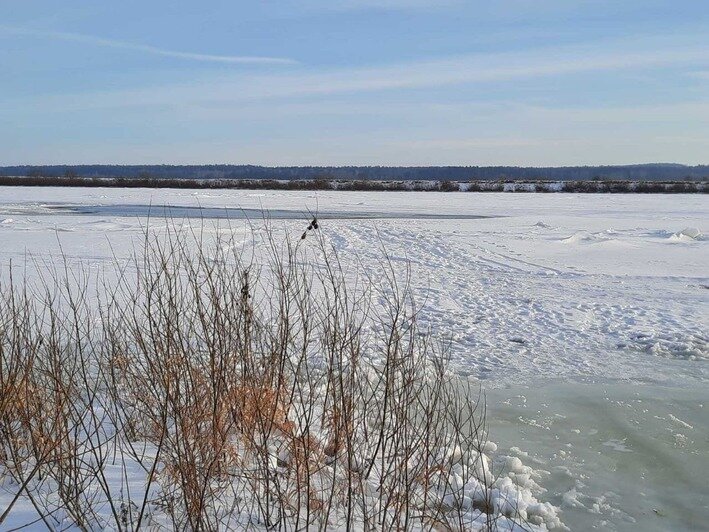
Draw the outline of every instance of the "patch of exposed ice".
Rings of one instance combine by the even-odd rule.
[[[610,439],[602,443],[603,445],[612,449],[615,451],[629,453],[633,451],[626,446],[626,439]]]
[[[674,415],[669,413],[668,417],[673,421],[679,425],[687,429],[693,429],[694,427],[690,424],[680,419]]]
[[[680,433],[676,433],[674,436],[675,441],[675,445],[679,447],[684,447],[686,446],[688,442],[688,438],[684,435]]]
[[[562,496],[562,507],[581,508],[585,507],[580,498],[580,494],[575,487],[566,492]]]

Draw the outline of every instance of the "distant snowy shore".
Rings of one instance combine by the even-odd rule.
[[[204,179],[145,177],[0,176],[0,186],[55,186],[82,187],[199,189],[292,190],[390,191],[482,192],[565,193],[637,193],[641,194],[656,193],[709,193],[709,182],[693,180],[681,181],[609,180],[569,180],[559,181],[537,180],[478,180],[466,181],[444,180],[369,180],[315,179]]]

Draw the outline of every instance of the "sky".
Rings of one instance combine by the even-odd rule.
[[[266,0],[192,1],[0,0],[0,164],[97,164],[428,165],[510,165],[535,166],[653,163],[709,164],[709,0]]]

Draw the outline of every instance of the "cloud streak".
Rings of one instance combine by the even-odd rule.
[[[134,51],[153,55],[193,61],[234,64],[298,64],[295,60],[288,58],[262,56],[218,55],[170,50],[153,46],[74,33],[64,32],[44,31],[0,25],[0,35],[38,38],[80,43],[101,47]]]
[[[440,87],[469,87],[478,85],[532,79],[551,78],[595,72],[626,72],[659,68],[702,68],[709,63],[709,45],[693,42],[675,43],[665,46],[659,39],[650,43],[630,40],[603,45],[544,48],[517,52],[469,55],[379,66],[357,67],[323,70],[301,67],[287,73],[272,73],[266,74],[240,73],[207,77],[195,82],[144,87],[126,90],[97,92],[89,94],[56,95],[43,98],[44,104],[58,110],[83,109],[134,106],[202,106],[209,103],[222,106],[261,101],[285,101],[293,99],[334,97],[386,91],[416,90]]]
[[[320,0],[299,0],[291,3],[305,9],[324,11],[355,11],[370,10],[383,11],[416,10],[438,9],[462,4],[461,0],[330,0],[326,1]]]

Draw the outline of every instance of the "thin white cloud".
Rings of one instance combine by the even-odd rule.
[[[689,73],[690,76],[701,80],[709,80],[709,71],[699,71],[697,72],[693,72]]]
[[[392,10],[403,9],[417,9],[438,8],[462,3],[460,0],[331,0],[327,3],[331,9],[351,9],[349,10],[364,9]]]
[[[467,0],[290,0],[285,3],[294,9],[319,12],[373,11],[392,11],[429,10],[440,9],[463,4]]]
[[[35,111],[40,107],[48,112],[130,107],[166,110],[179,109],[182,114],[190,110],[217,109],[226,115],[247,105],[252,106],[259,102],[275,104],[280,103],[314,101],[323,106],[327,101],[351,100],[353,95],[402,90],[422,90],[441,87],[460,88],[461,93],[479,97],[481,86],[494,87],[495,83],[559,77],[597,72],[606,75],[624,74],[662,68],[683,69],[687,72],[704,71],[709,65],[709,44],[690,35],[683,38],[665,38],[654,36],[650,38],[638,38],[604,42],[581,46],[548,47],[515,52],[466,55],[378,66],[323,69],[300,66],[286,73],[268,73],[239,72],[216,75],[203,75],[197,80],[182,83],[74,94],[48,94],[39,98],[6,99],[0,111],[12,113],[30,107]],[[343,102],[346,106],[357,102]]]
[[[583,124],[587,126],[594,124],[609,125],[607,124],[668,123],[684,124],[693,122],[709,124],[709,99],[700,101],[658,104],[650,104],[626,106],[559,107],[555,108],[525,105],[513,105],[511,111],[518,116],[522,116],[534,121],[562,121],[572,124]]]
[[[28,37],[83,43],[95,46],[135,51],[154,55],[194,61],[239,64],[297,64],[295,60],[287,58],[260,56],[249,56],[217,55],[170,50],[157,47],[81,34],[65,32],[45,31],[16,27],[0,26],[0,35]]]
[[[247,105],[203,105],[187,106],[180,109],[180,116],[185,120],[214,124],[245,121],[284,123],[300,123],[303,128],[319,119],[321,123],[351,123],[353,119],[366,123],[375,120],[379,130],[397,131],[403,123],[409,131],[416,126],[425,125],[426,130],[441,125],[448,132],[443,141],[455,144],[460,138],[451,135],[468,135],[471,127],[487,131],[507,123],[512,130],[546,125],[557,130],[562,127],[566,130],[583,130],[625,127],[688,126],[696,127],[706,123],[704,129],[709,135],[709,96],[706,100],[661,104],[616,105],[560,106],[531,105],[515,99],[501,100],[479,100],[445,103],[393,101],[388,98],[384,101],[352,101],[314,99],[303,101],[273,101],[251,102]]]
[[[182,106],[210,104],[226,106],[232,103],[346,95],[396,90],[424,89],[449,86],[465,86],[531,79],[546,78],[594,72],[625,72],[657,68],[703,67],[709,63],[709,44],[687,42],[664,45],[656,39],[652,42],[629,41],[609,43],[604,45],[543,48],[521,52],[479,54],[371,67],[357,67],[327,70],[301,68],[286,74],[261,74],[241,73],[203,78],[196,82],[85,94],[47,96],[42,100],[55,109],[76,109],[133,106]]]

